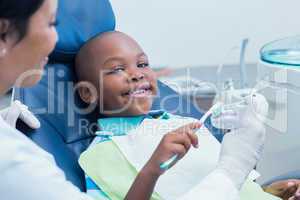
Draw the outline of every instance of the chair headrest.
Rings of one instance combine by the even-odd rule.
[[[52,61],[61,62],[68,62],[73,60],[75,55],[83,44],[88,40],[100,33],[113,30],[115,29],[115,17],[109,0],[60,0],[58,6],[57,19],[59,23],[57,28],[59,39],[54,51],[51,56]]]

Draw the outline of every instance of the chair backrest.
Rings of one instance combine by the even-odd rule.
[[[80,112],[85,105],[79,99],[73,88],[76,78],[73,69],[73,65],[74,57],[82,45],[89,39],[102,32],[114,30],[115,26],[115,18],[110,4],[108,0],[59,0],[58,19],[59,23],[58,30],[60,40],[51,56],[50,63],[46,67],[46,72],[39,84],[32,88],[16,90],[16,98],[21,100],[25,104],[29,106],[35,113],[41,122],[41,128],[37,130],[31,130],[19,122],[18,128],[44,149],[53,155],[59,167],[65,172],[67,179],[83,191],[85,190],[84,174],[78,164],[78,156],[88,147],[94,136],[95,124],[98,115],[95,111],[89,114],[84,114]],[[187,102],[167,86],[159,82],[159,94],[153,105],[153,109],[163,109],[177,114],[199,118],[202,114],[191,104]]]
[[[58,24],[57,29],[59,37],[59,40],[51,57],[52,61],[63,63],[72,62],[75,56],[82,45],[88,40],[102,32],[111,31],[115,29],[115,18],[113,10],[109,0],[59,0],[58,10],[57,14],[57,18]]]

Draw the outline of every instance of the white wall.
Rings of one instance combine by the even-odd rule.
[[[231,47],[238,45],[243,38],[249,37],[251,41],[249,45],[247,59],[248,62],[256,62],[258,58],[258,52],[261,46],[267,42],[278,38],[296,34],[300,34],[300,0],[207,0],[203,1],[197,0],[111,0],[117,17],[117,28],[133,36],[142,45],[149,56],[153,65],[183,66],[192,65],[216,65],[222,63],[226,54]],[[227,63],[235,62],[238,58],[238,50],[235,54],[227,59]]]

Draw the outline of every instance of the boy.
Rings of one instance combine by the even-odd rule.
[[[173,116],[162,111],[158,112],[150,112],[153,98],[157,93],[156,75],[149,66],[148,58],[139,45],[131,37],[119,32],[107,32],[91,40],[82,48],[77,57],[76,62],[76,70],[81,86],[79,90],[79,94],[83,101],[89,104],[98,104],[101,113],[105,118],[100,119],[101,130],[108,131],[115,136],[126,135],[128,131],[133,129],[139,125],[144,118],[155,118],[167,119]],[[181,158],[187,153],[191,146],[198,148],[198,139],[194,131],[202,126],[197,122],[186,125],[165,135],[150,159],[138,174],[127,195],[122,198],[133,200],[136,199],[141,200],[150,199],[156,183],[158,179],[164,172],[159,168],[159,164],[167,160],[176,153]],[[244,153],[243,157],[249,155],[249,162],[246,163],[238,162],[235,172],[221,167],[229,176],[234,185],[239,189],[251,170],[253,169],[259,156],[251,152]],[[87,181],[91,188],[96,188],[96,194],[92,195],[97,199],[111,199],[102,190],[102,185],[96,185],[88,176]],[[109,140],[111,136],[107,135],[103,134],[95,139],[94,143],[99,143]],[[115,120],[118,119],[128,119],[130,120],[111,128],[111,119]],[[261,148],[262,140],[250,145],[254,152]],[[226,134],[227,150],[229,150],[231,141],[236,140]],[[260,129],[256,127],[256,131],[250,128],[257,136],[262,137]],[[240,172],[238,168],[243,168]],[[249,130],[250,125],[246,126]]]

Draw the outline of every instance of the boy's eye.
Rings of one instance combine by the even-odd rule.
[[[116,67],[109,72],[109,74],[113,74],[117,73],[122,72],[124,71],[124,67],[120,66],[118,66]]]
[[[136,66],[139,68],[144,68],[149,66],[149,64],[147,63],[141,63]]]
[[[122,67],[118,67],[114,69],[114,72],[120,72],[124,71],[124,68]]]

